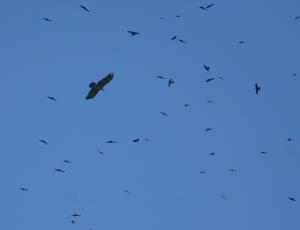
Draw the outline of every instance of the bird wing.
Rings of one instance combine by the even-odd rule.
[[[109,73],[109,74],[98,82],[95,87],[92,87],[89,92],[87,96],[86,95],[86,99],[91,99],[95,97],[99,91],[103,89],[103,87],[107,84],[113,79],[113,75],[114,75],[113,73]]]

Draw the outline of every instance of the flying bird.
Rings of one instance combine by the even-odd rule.
[[[261,154],[267,154],[267,152],[265,151],[261,151]]]
[[[173,40],[174,40],[178,37],[176,36],[174,36],[170,39]]]
[[[205,174],[207,172],[205,171],[200,171],[201,174]]]
[[[46,140],[40,139],[39,140],[40,142],[46,145],[48,145],[48,142]]]
[[[89,84],[90,90],[87,96],[86,95],[86,99],[91,99],[95,97],[100,90],[103,90],[104,86],[107,84],[113,79],[114,73],[109,73],[109,74],[98,82],[99,83],[92,82]]]
[[[199,8],[206,11],[214,5],[213,3],[211,4],[210,4],[206,6],[200,6]]]
[[[25,192],[30,191],[26,188],[21,187],[20,190],[25,191]]]
[[[300,16],[297,16],[293,18],[296,19],[294,20],[300,19]]]
[[[45,21],[49,22],[53,22],[54,21],[48,18],[43,17],[42,19]]]
[[[75,220],[71,220],[70,223],[75,224],[76,223]]]
[[[181,39],[177,39],[179,42],[183,43],[187,43],[187,42]]]
[[[164,112],[160,112],[163,116],[167,116],[168,115]]]
[[[184,104],[184,108],[185,107],[191,106],[188,104]]]
[[[53,101],[57,101],[57,99],[51,96],[47,96],[47,98]]]
[[[204,82],[209,82],[215,80],[215,78],[209,78]]]
[[[127,31],[129,34],[133,36],[141,34],[139,32],[131,31]]]
[[[292,197],[288,197],[288,199],[294,202],[296,202],[296,199]]]
[[[90,12],[90,11],[86,6],[82,5],[79,6],[84,10],[88,12]]]
[[[239,44],[244,44],[246,42],[242,41],[239,41]]]
[[[99,154],[103,154],[105,153],[99,150],[97,151]]]
[[[216,154],[213,152],[211,153],[207,154],[211,156],[212,156]]]
[[[138,139],[134,139],[133,142],[139,142],[140,138],[136,138]]]
[[[257,96],[258,94],[261,89],[259,85],[258,84],[257,82],[255,85],[255,89]]]
[[[181,15],[176,15],[177,18],[181,17]]]
[[[169,79],[168,82],[168,87],[169,87],[176,82],[172,79]]]
[[[111,143],[118,143],[116,141],[110,140],[105,143],[113,144]]]
[[[214,128],[206,128],[205,131],[208,132],[206,131],[210,131]]]
[[[65,171],[61,169],[55,169],[53,170],[59,172],[64,173]]]
[[[128,194],[130,193],[128,189],[124,189],[123,191]]]
[[[162,79],[167,79],[165,77],[161,76],[157,76],[157,78]]]
[[[232,169],[228,169],[232,172],[236,172],[238,170]]]
[[[205,70],[209,72],[210,71],[210,67],[204,64],[203,66]]]
[[[294,139],[290,138],[286,139],[290,142],[294,141]]]
[[[210,103],[214,102],[211,100],[206,101],[209,103]]]
[[[72,162],[68,160],[64,160],[64,163],[70,163]]]
[[[75,213],[70,216],[76,217],[80,217],[82,215]]]

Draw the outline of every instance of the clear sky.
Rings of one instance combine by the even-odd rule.
[[[300,17],[300,0],[251,0],[204,1],[170,0],[103,0],[51,0],[2,0],[0,10],[0,101],[1,105],[0,134],[0,192],[0,229],[14,230],[27,229],[35,230],[72,229],[185,230],[230,230],[299,230],[300,174],[300,107]],[[115,73],[114,79],[94,99],[85,100],[91,81],[97,82],[111,71]],[[254,87],[256,82],[262,87],[257,96]],[[127,30],[141,32],[136,36],[128,35]],[[214,3],[206,12],[198,7],[205,6]],[[167,80],[171,78],[176,82],[168,88]],[[89,13],[80,8],[81,4],[87,6]],[[209,73],[203,68],[204,64],[211,67]],[[170,40],[174,36],[187,42]],[[107,144],[107,140],[116,140],[117,144]],[[51,101],[46,96],[54,96],[58,101]],[[74,218],[70,216],[75,212],[82,216]],[[47,140],[48,145],[41,143],[39,139]],[[59,168],[66,172],[60,173],[53,170]],[[132,143],[134,138],[140,138],[140,142]],[[53,22],[44,21],[43,17],[50,18]],[[296,198],[296,202],[290,201],[288,197]],[[217,78],[206,83],[207,78]],[[30,191],[20,191],[21,186]],[[214,130],[205,132],[206,127]],[[167,79],[157,79],[158,75]],[[164,111],[168,116],[159,113]]]

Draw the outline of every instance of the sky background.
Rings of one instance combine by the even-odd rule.
[[[0,9],[0,64],[0,102],[1,106],[0,133],[0,192],[0,229],[66,229],[109,229],[151,230],[155,229],[260,230],[300,229],[300,202],[291,202],[286,198],[293,197],[300,200],[300,144],[299,100],[300,96],[300,19],[294,20],[300,13],[299,0],[275,1],[245,0],[213,1],[214,6],[205,12],[198,7],[212,3],[207,1],[161,0],[144,1],[138,0],[74,1],[58,0],[49,1],[41,0],[3,0]],[[101,80],[108,72],[114,72],[115,78],[93,100],[85,100],[89,82]],[[173,79],[176,83],[169,88],[166,81],[155,77],[159,75]],[[81,214],[74,225],[70,215],[75,212]],[[259,96],[255,94],[254,86],[256,82],[262,87]],[[205,83],[206,78],[217,76],[225,78]],[[126,30],[139,31],[140,35],[131,37]],[[169,40],[175,35],[188,43]],[[89,8],[89,13],[79,8],[80,3]],[[211,66],[211,72],[204,71],[203,64]],[[46,96],[54,96],[58,102],[49,101]],[[40,143],[39,139],[47,139],[49,146]],[[41,17],[53,19],[52,23],[44,22]],[[55,167],[63,169],[65,173],[54,172]],[[107,140],[116,140],[118,144],[107,144]],[[28,192],[20,191],[20,187],[29,188]],[[133,143],[134,138],[141,138],[141,142]],[[210,132],[205,132],[205,128],[215,128]],[[125,187],[131,191],[129,195],[124,192]],[[160,111],[167,113],[167,117],[161,116]],[[230,173],[230,167],[238,171]],[[63,163],[66,158],[71,164]]]

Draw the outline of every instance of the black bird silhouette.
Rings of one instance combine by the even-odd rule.
[[[267,154],[267,152],[265,151],[261,151],[261,154]]]
[[[47,98],[53,101],[57,101],[57,99],[51,96],[47,96]]]
[[[74,213],[70,216],[76,217],[80,217],[82,215],[75,213]]]
[[[204,64],[203,66],[205,70],[209,72],[210,71],[210,67]]]
[[[118,143],[116,141],[110,140],[105,143]]]
[[[201,8],[201,9],[206,11],[215,4],[212,4],[214,3],[210,4],[206,6],[202,6],[198,7]]]
[[[176,82],[172,79],[169,79],[168,82],[168,87],[169,87]]]
[[[128,189],[124,189],[123,191],[128,194],[130,194],[129,190]]]
[[[184,108],[185,107],[191,106],[188,104],[184,104]]]
[[[133,142],[139,142],[140,138],[136,138],[138,139],[134,139]]]
[[[212,100],[208,100],[208,103],[212,103],[213,101]]]
[[[215,78],[209,78],[204,82],[209,82],[215,80]]]
[[[109,73],[109,74],[98,82],[99,83],[92,82],[89,84],[90,90],[87,96],[86,95],[86,99],[91,99],[95,97],[100,90],[103,90],[104,86],[107,84],[113,79],[114,73]]]
[[[222,198],[225,199],[227,199],[227,197],[222,194]]]
[[[246,42],[242,41],[239,41],[239,44],[244,44]]]
[[[75,220],[71,220],[70,223],[75,224],[76,223]]]
[[[72,162],[68,160],[64,160],[64,163],[70,163]]]
[[[177,18],[181,17],[181,15],[176,15]]]
[[[46,145],[48,145],[47,141],[42,139],[39,139],[40,142]]]
[[[255,89],[257,96],[258,94],[261,89],[259,85],[258,84],[257,82],[255,85]]]
[[[103,154],[105,153],[99,150],[97,151],[99,154]]]
[[[288,197],[288,199],[294,202],[296,202],[296,199],[292,197]]]
[[[208,155],[212,156],[216,154],[213,152],[209,154]]]
[[[297,16],[293,18],[296,20],[300,18],[300,16]]]
[[[86,6],[82,5],[79,6],[84,10],[88,12],[90,12],[90,11]]]
[[[170,39],[173,40],[174,40],[178,37],[176,36],[174,36]]]
[[[205,131],[210,131],[214,128],[206,128]]]
[[[157,78],[162,79],[167,79],[165,77],[161,76],[157,76]]]
[[[131,31],[127,31],[129,34],[133,36],[141,34],[139,32]]]
[[[163,115],[166,116],[168,115],[164,112],[159,112]]]
[[[53,170],[59,172],[64,173],[65,171],[61,169],[55,169]]]
[[[42,19],[45,21],[49,22],[53,22],[54,21],[48,18],[43,17]]]
[[[205,174],[207,172],[205,171],[200,171],[201,174]]]
[[[187,42],[181,39],[177,39],[179,42],[183,43],[187,43]]]
[[[228,169],[232,172],[236,172],[238,170],[232,169]]]
[[[26,188],[21,187],[20,190],[25,191],[25,192],[30,191]]]
[[[286,139],[290,142],[291,142],[295,139],[290,138]]]

